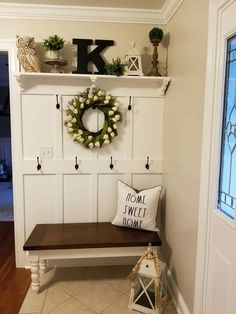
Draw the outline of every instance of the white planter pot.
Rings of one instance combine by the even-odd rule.
[[[60,50],[52,51],[54,50],[47,50],[46,49],[45,54],[46,59],[50,59],[52,60],[59,59],[60,57]]]

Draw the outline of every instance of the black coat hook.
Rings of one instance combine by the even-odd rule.
[[[78,162],[78,158],[76,156],[75,159],[75,170],[77,171],[79,168]]]
[[[132,109],[131,103],[132,97],[130,95],[129,100],[128,110],[131,111]]]
[[[112,160],[112,156],[110,157],[111,161],[110,166],[109,166],[111,170],[114,168],[113,161]]]
[[[37,171],[40,171],[41,169],[41,165],[39,161],[39,157],[37,157]]]
[[[56,109],[60,109],[60,105],[58,99],[58,95],[56,95]]]
[[[145,167],[148,171],[150,167],[149,164],[149,157],[147,157],[147,162],[145,166]]]

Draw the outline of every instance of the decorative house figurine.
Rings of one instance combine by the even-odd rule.
[[[125,75],[132,76],[143,76],[142,68],[141,55],[139,51],[135,48],[135,42],[132,42],[132,47],[128,52],[126,56],[126,60],[127,68],[125,74]]]
[[[153,252],[151,245],[149,244],[147,251],[145,253],[139,260],[128,277],[132,282],[130,298],[128,308],[144,313],[156,314],[160,314],[165,307],[167,303],[167,295],[163,285],[161,273],[163,275],[165,267],[165,263],[161,262],[158,257],[157,253]]]

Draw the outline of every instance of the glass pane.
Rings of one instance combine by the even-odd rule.
[[[233,219],[235,218],[236,196],[236,34],[234,36],[228,39],[227,46],[227,57],[225,85],[224,110],[223,120],[222,137],[221,155],[220,172],[219,193],[218,200],[218,208],[223,212],[229,217]]]
[[[145,308],[154,309],[155,307],[155,299],[156,301],[155,294],[155,284],[154,279],[146,277],[140,276],[138,276],[138,282],[135,286],[134,297],[134,304],[140,305]]]

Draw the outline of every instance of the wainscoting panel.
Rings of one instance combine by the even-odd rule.
[[[115,216],[117,208],[117,180],[121,180],[128,183],[128,175],[122,174],[111,174],[109,175],[98,175],[98,221],[101,222],[108,222],[113,220]]]
[[[162,175],[158,174],[133,174],[132,179],[132,184],[134,188],[141,190],[147,188],[151,188],[155,186],[163,184],[162,183]]]
[[[25,226],[25,237],[27,238],[37,223],[57,223],[57,190],[56,175],[24,175],[24,204]]]
[[[146,156],[150,156],[151,158],[162,159],[162,153],[163,121],[163,99],[156,100],[158,99],[154,98],[134,98],[134,110],[133,133],[133,158],[136,159],[142,158],[146,158]]]
[[[39,155],[40,151],[40,146],[55,146],[55,141],[56,137],[55,130],[55,100],[53,96],[47,95],[22,95],[22,119],[23,153],[23,158],[34,158]]]
[[[64,214],[64,218],[63,222],[67,223],[80,222],[92,222],[92,192],[91,179],[91,175],[64,175]]]

